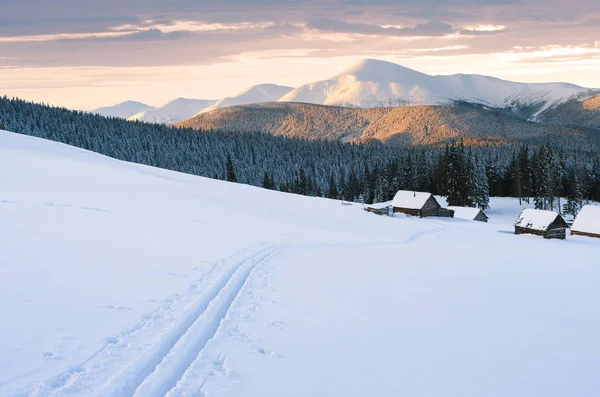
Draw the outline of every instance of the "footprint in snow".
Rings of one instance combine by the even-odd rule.
[[[48,360],[56,361],[63,360],[63,357],[59,356],[56,356],[54,353],[50,352],[43,352],[42,355],[42,357]]]
[[[183,278],[188,278],[188,276],[184,274],[172,272],[170,272],[169,275],[174,277]]]
[[[126,306],[116,305],[105,305],[101,307],[108,309],[112,309],[122,311],[128,311],[133,309],[131,308]]]

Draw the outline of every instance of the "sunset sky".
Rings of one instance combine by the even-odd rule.
[[[255,83],[273,83],[294,86],[332,76],[363,57],[392,61],[429,74],[475,73],[526,82],[565,81],[589,87],[600,87],[600,5],[597,0],[399,0],[305,0],[301,2],[285,0],[97,0],[0,0],[0,95],[14,96],[80,109],[89,109],[131,99],[157,106],[177,97],[213,99],[231,95]]]

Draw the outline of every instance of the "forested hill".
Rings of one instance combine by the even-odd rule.
[[[571,149],[553,136],[542,145],[527,146],[515,143],[469,147],[457,142],[448,148],[433,146],[412,147],[376,144],[353,145],[335,141],[313,141],[256,133],[205,131],[129,121],[0,97],[0,128],[15,132],[61,142],[123,160],[207,177],[225,179],[283,191],[355,201],[378,202],[391,199],[396,191],[402,189],[426,191],[450,196],[457,195],[457,205],[474,205],[487,199],[481,195],[539,197],[542,206],[555,205],[554,196],[571,196],[579,202],[587,198],[600,200],[600,163],[597,152]]]
[[[423,145],[442,144],[460,139],[465,139],[482,144],[515,142],[534,143],[544,142],[549,135],[555,145],[573,149],[599,151],[600,132],[590,129],[590,123],[579,128],[573,123],[552,123],[545,124],[529,122],[520,113],[501,109],[490,109],[467,103],[457,103],[453,105],[396,107],[366,109],[294,103],[267,103],[232,107],[201,114],[178,125],[199,129],[244,132],[262,132],[274,135],[316,140],[320,139],[365,142],[375,139],[383,142],[407,145]]]

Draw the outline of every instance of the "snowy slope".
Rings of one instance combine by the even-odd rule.
[[[589,397],[599,390],[600,343],[599,268],[591,259],[600,252],[600,240],[571,236],[565,241],[549,241],[533,236],[514,236],[512,224],[522,209],[512,199],[492,200],[489,224],[449,219],[392,218],[368,213],[359,205],[343,206],[337,201],[292,195],[121,162],[69,146],[0,131],[0,325],[0,395],[5,396],[325,396],[502,396]]]
[[[495,107],[537,105],[544,109],[552,105],[563,102],[574,96],[588,94],[590,89],[566,83],[543,83],[539,84],[511,82],[487,76],[459,74],[444,76],[433,76],[418,72],[393,63],[371,59],[367,59],[359,62],[343,72],[327,80],[311,83],[297,88],[279,100],[283,102],[300,102],[317,104],[362,107],[371,107],[409,105],[429,105],[444,104],[454,100],[463,100]]]
[[[137,113],[153,109],[153,107],[140,102],[132,101],[126,101],[117,104],[113,106],[103,107],[92,110],[91,113],[97,114],[108,117],[115,117],[127,119]]]
[[[150,109],[139,112],[128,118],[130,120],[136,120],[153,123],[169,124],[187,120],[202,110],[215,104],[216,100],[207,100],[180,98],[178,98],[158,108]]]
[[[259,84],[251,87],[232,97],[224,98],[218,101],[213,105],[203,110],[202,113],[205,113],[215,109],[226,107],[255,103],[272,102],[276,101],[293,90],[294,88],[272,84]]]

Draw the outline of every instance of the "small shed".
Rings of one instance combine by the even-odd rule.
[[[487,222],[489,218],[485,212],[479,208],[463,207],[449,206],[448,209],[454,211],[454,217],[458,219],[471,220],[483,222]]]
[[[515,223],[515,234],[530,234],[542,236],[547,239],[566,239],[566,230],[569,226],[562,216],[555,212],[551,211],[532,209],[524,209]]]
[[[379,215],[392,215],[392,210],[391,212],[392,207],[389,205],[380,205],[374,204],[376,205],[368,205],[364,207],[365,211],[373,213]]]
[[[600,238],[600,206],[596,206],[586,205],[581,209],[576,218],[571,230],[571,234],[591,237]]]
[[[414,216],[425,217],[435,216],[450,217],[454,217],[454,212],[442,207],[431,193],[408,191],[398,191],[395,196],[392,202],[393,211],[403,213]]]

